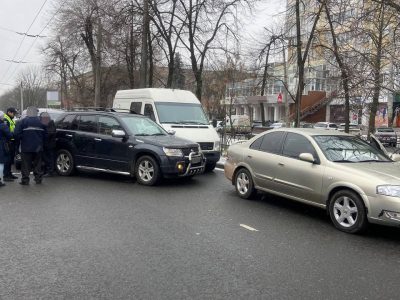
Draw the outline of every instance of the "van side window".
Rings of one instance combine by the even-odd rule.
[[[130,112],[137,114],[141,114],[142,102],[131,102],[130,108]]]
[[[153,106],[150,104],[145,104],[144,111],[144,116],[149,117],[151,120],[156,121],[155,118],[154,109],[153,111]]]

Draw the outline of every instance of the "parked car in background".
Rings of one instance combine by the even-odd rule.
[[[156,185],[162,178],[173,177],[190,177],[204,172],[206,160],[198,144],[169,134],[160,126],[146,117],[129,113],[121,113],[101,111],[76,111],[63,114],[56,123],[57,129],[57,143],[56,166],[57,173],[62,176],[71,175],[75,169],[81,170],[98,171],[131,176],[136,178],[139,183],[145,185]]]
[[[304,122],[300,122],[300,127],[303,128],[314,128],[314,124],[312,123]]]
[[[361,136],[362,132],[361,131],[360,125],[356,124],[349,124],[349,134],[360,136]],[[341,123],[339,126],[338,130],[342,132],[345,132],[345,123]]]
[[[397,143],[397,135],[393,128],[389,127],[378,127],[377,129],[376,127],[374,134],[379,140],[379,141],[385,145],[390,145],[388,146],[396,147]]]
[[[319,129],[333,130],[337,130],[338,128],[337,124],[328,122],[318,122],[314,124],[314,128]]]
[[[58,117],[62,115],[65,111],[60,109],[44,108],[38,108],[38,115],[39,115],[44,112],[47,112],[52,120],[56,121]],[[25,117],[26,117],[26,110],[24,110],[21,115],[21,119]]]
[[[286,127],[286,124],[285,123],[278,122],[270,124],[270,128],[274,129],[279,128]]]
[[[369,144],[358,137],[337,131],[287,128],[268,131],[246,142],[229,146],[225,168],[225,174],[229,181],[234,185],[239,196],[246,199],[253,197],[257,190],[267,192],[322,208],[327,210],[335,227],[344,232],[353,233],[359,232],[366,228],[368,222],[387,225],[400,226],[400,170],[399,163],[395,162],[384,153]]]

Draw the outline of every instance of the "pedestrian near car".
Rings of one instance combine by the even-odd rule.
[[[42,181],[42,154],[47,133],[46,126],[42,124],[38,116],[38,109],[35,107],[27,107],[27,116],[18,123],[15,130],[15,136],[21,147],[21,172],[22,176],[20,184],[25,185],[29,185],[30,178],[29,176],[31,171],[33,170],[35,182],[39,185]]]
[[[55,123],[47,112],[42,112],[40,115],[40,119],[43,125],[45,125],[47,129],[47,136],[44,144],[43,159],[45,164],[44,169],[44,176],[54,176],[55,155],[56,141],[56,128]]]
[[[4,166],[4,181],[13,181],[13,180],[18,178],[18,177],[12,174],[12,165],[14,164],[15,148],[15,142],[14,138],[13,138],[6,142],[8,143],[7,147],[9,150],[7,154],[7,158],[5,163]],[[13,134],[15,129],[16,124],[14,120],[17,110],[13,107],[9,107],[11,108],[8,108],[5,114],[2,114],[11,134]]]
[[[9,155],[8,154],[9,151],[8,146],[8,141],[12,138],[12,134],[10,132],[7,124],[4,120],[4,114],[1,110],[0,113],[0,187],[4,186],[4,180],[3,176],[4,166],[7,160]]]

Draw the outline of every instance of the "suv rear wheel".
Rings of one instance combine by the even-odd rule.
[[[151,186],[157,184],[161,176],[160,171],[159,165],[153,157],[145,155],[139,158],[136,163],[135,171],[135,175],[137,180],[140,184],[145,185]]]
[[[62,149],[57,152],[56,161],[56,169],[58,174],[62,176],[68,176],[72,174],[74,170],[74,160],[71,153],[67,150]]]

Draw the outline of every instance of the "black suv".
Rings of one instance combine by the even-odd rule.
[[[98,171],[134,176],[139,183],[146,185],[154,185],[163,177],[186,177],[204,173],[205,159],[198,144],[170,135],[161,127],[147,117],[128,113],[120,113],[109,111],[71,111],[63,114],[56,122],[57,130],[57,145],[56,168],[59,175],[66,176],[72,174],[75,169]]]

